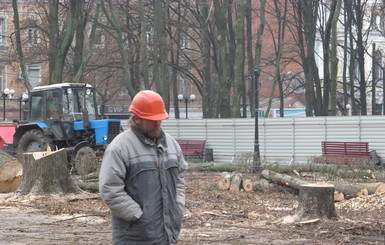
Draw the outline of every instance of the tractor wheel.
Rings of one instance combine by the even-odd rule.
[[[41,130],[37,129],[33,129],[26,132],[25,133],[21,138],[18,145],[17,150],[17,157],[22,160],[22,157],[23,153],[30,152],[39,152],[46,151],[48,143],[44,141],[43,133]]]
[[[83,176],[93,172],[97,171],[98,167],[98,159],[95,152],[91,147],[87,146],[80,148],[78,152],[76,154],[74,161],[74,165],[75,169],[78,174]]]

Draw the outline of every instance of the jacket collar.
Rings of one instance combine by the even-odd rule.
[[[133,125],[131,128],[131,129],[136,136],[137,136],[140,141],[147,145],[151,146],[155,146],[160,147],[164,149],[167,148],[166,137],[164,132],[161,128],[161,132],[159,136],[154,140],[151,139],[142,134],[137,127]]]

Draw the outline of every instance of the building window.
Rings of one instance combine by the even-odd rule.
[[[41,68],[38,66],[28,66],[28,75],[29,81],[31,86],[34,87],[38,86],[41,81]]]
[[[0,65],[0,79],[1,91],[3,91],[6,87],[5,71],[5,66]]]
[[[375,82],[376,84],[380,79],[381,81],[383,77],[382,62],[382,56],[381,52],[377,51],[375,53],[375,63],[373,67],[374,71],[373,70],[374,74]]]
[[[377,30],[382,31],[384,31],[385,24],[384,22],[384,18],[382,14],[380,13],[378,13],[375,17],[375,21]]]
[[[5,29],[6,22],[4,18],[0,18],[0,44],[5,44],[6,42],[6,27]]]
[[[41,42],[41,38],[40,33],[37,28],[29,28],[27,32],[28,40],[28,41],[31,46],[38,44],[42,43]]]
[[[102,29],[101,28],[97,28],[99,29],[96,29],[95,36],[95,43],[94,41],[95,47],[100,48],[104,48],[105,43],[106,41],[105,36]]]
[[[148,48],[152,47],[153,45],[153,28],[150,26],[146,26],[146,40]]]
[[[191,42],[190,38],[186,32],[182,32],[180,36],[180,41],[181,49],[188,49],[190,48],[190,44]]]
[[[358,53],[357,50],[353,50],[351,55],[353,56],[353,79],[354,79],[358,80],[360,76],[359,61],[358,57]]]

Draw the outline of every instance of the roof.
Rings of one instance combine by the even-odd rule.
[[[59,83],[57,84],[47,85],[34,87],[31,92],[34,91],[50,90],[51,89],[67,87],[84,87],[85,84],[81,83]],[[89,84],[87,84],[85,85],[89,88],[91,88],[93,87]]]

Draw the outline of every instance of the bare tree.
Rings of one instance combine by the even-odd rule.
[[[246,117],[245,104],[244,106],[245,98],[245,68],[244,70],[245,62],[245,30],[244,26],[246,13],[246,0],[239,0],[236,4],[236,45],[235,60],[234,93],[232,109],[232,117],[236,118],[240,117],[241,100],[243,101],[242,105],[243,109],[243,116]]]
[[[277,33],[276,42],[274,36],[273,32],[269,24],[270,30],[271,35],[272,33],[272,39],[274,40],[275,52],[275,58],[274,56],[275,64],[275,68],[273,84],[270,96],[268,105],[265,114],[268,115],[271,108],[272,101],[274,94],[276,84],[278,83],[280,96],[280,116],[283,117],[284,115],[283,87],[280,73],[282,64],[281,64],[283,49],[285,42],[285,37],[286,33],[285,33],[287,18],[287,6],[288,0],[284,0],[282,9],[278,0],[273,1],[274,4],[275,16],[277,20],[277,26],[274,28]]]
[[[124,46],[124,38],[122,24],[121,26],[122,20],[122,15],[118,14],[117,8],[114,8],[114,4],[109,0],[101,0],[101,6],[105,17],[110,25],[109,28],[111,29],[104,28],[116,42],[121,60],[120,64],[123,74],[125,85],[127,90],[131,97],[135,97],[136,91],[132,83],[128,56],[127,51]]]
[[[306,116],[312,116],[314,111],[314,115],[321,115],[322,101],[322,93],[318,70],[315,60],[316,25],[318,17],[319,5],[319,0],[301,0],[299,1],[291,0],[292,7],[294,12],[295,21],[292,23],[295,25],[297,37],[296,37],[300,51],[300,55],[302,62],[306,83]],[[303,34],[306,33],[306,36]]]

